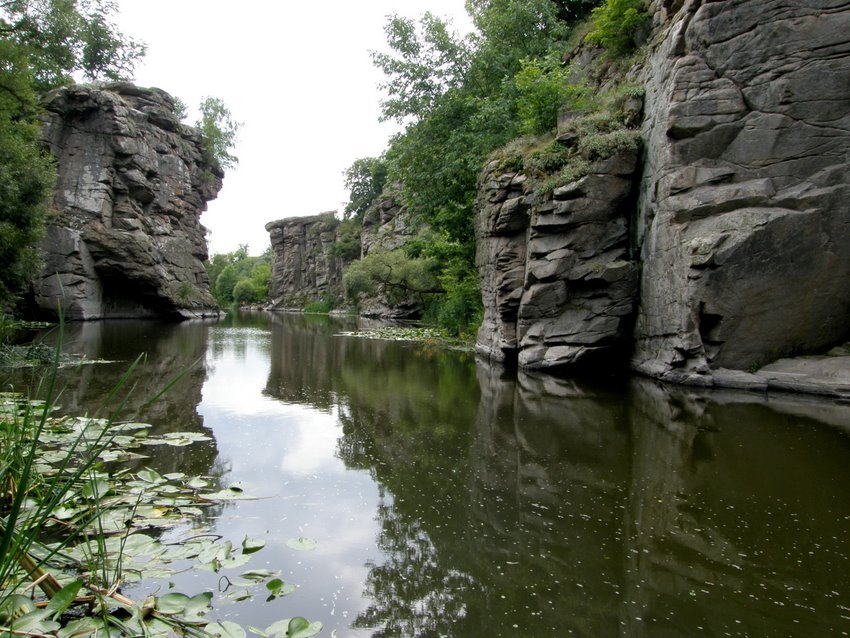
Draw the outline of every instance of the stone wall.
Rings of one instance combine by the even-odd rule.
[[[847,178],[847,160],[850,155],[850,3],[838,0],[728,0],[721,2],[687,0],[675,13],[663,7],[658,11],[665,30],[645,69],[648,116],[644,127],[647,150],[637,222],[643,265],[633,364],[637,370],[672,380],[703,383],[719,368],[752,369],[783,356],[821,352],[847,338],[850,330],[850,188]]]
[[[123,82],[101,86],[73,86],[54,90],[44,98],[43,140],[57,160],[58,176],[52,212],[42,246],[46,265],[32,284],[31,302],[37,314],[54,315],[60,305],[68,319],[94,319],[114,317],[170,316],[178,318],[217,315],[203,262],[207,257],[206,230],[200,223],[200,215],[221,188],[223,174],[203,157],[198,130],[180,123],[174,112],[174,100],[160,89],[144,89]]]
[[[494,359],[517,357],[521,366],[531,368],[606,367],[612,353],[642,373],[675,381],[702,384],[716,383],[730,370],[749,370],[784,356],[822,352],[850,337],[850,184],[846,180],[850,143],[850,6],[846,0],[681,0],[651,2],[656,16],[646,59],[629,74],[646,87],[646,117],[642,127],[645,148],[635,174],[639,184],[629,193],[634,158],[623,158],[555,191],[551,199],[541,199],[528,177],[488,166],[482,174],[477,204],[478,260],[486,315],[478,339],[478,351]]]
[[[301,309],[308,303],[322,300],[329,296],[335,298],[341,296],[343,260],[333,253],[338,223],[332,211],[313,216],[286,218],[266,224],[265,228],[270,234],[272,250],[272,268],[269,293],[272,309]]]

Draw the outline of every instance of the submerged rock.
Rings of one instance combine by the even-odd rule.
[[[174,99],[160,89],[146,89],[122,82],[99,86],[73,86],[53,90],[44,99],[43,139],[57,162],[58,176],[51,215],[42,247],[46,264],[32,284],[31,302],[37,314],[54,316],[60,306],[68,319],[90,319],[159,316],[182,318],[218,315],[203,262],[207,258],[206,231],[199,217],[222,186],[222,170],[205,159],[197,129],[181,124],[174,112]]]

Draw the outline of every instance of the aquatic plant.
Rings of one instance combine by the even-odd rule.
[[[222,487],[209,477],[173,473],[162,475],[151,469],[129,470],[126,462],[144,460],[150,446],[187,446],[210,438],[196,432],[170,432],[160,436],[151,435],[149,425],[116,419],[128,399],[132,375],[142,358],[132,363],[108,396],[116,406],[105,419],[56,415],[56,379],[61,350],[61,335],[40,401],[10,393],[0,395],[0,633],[71,638],[107,633],[112,636],[171,635],[244,637],[247,631],[231,622],[214,620],[211,591],[191,596],[176,591],[135,601],[120,593],[121,585],[147,579],[166,578],[190,564],[194,568],[213,571],[244,566],[265,542],[245,537],[238,546],[195,525],[204,509],[229,500],[252,498],[238,485]],[[250,570],[224,580],[234,589],[224,597],[237,602],[251,598],[259,590],[271,600],[295,592],[295,585],[283,582],[274,570]],[[252,632],[263,636],[307,638],[321,632],[322,625],[296,616]],[[169,543],[159,538],[157,532],[184,523],[190,535]],[[179,379],[175,379],[148,403],[153,404]]]

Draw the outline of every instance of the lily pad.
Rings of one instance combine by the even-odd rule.
[[[315,549],[318,543],[315,540],[303,537],[293,538],[286,541],[286,545],[292,549],[300,551],[311,551]]]

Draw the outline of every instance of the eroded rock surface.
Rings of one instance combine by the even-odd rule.
[[[818,353],[844,340],[850,328],[850,185],[847,181],[847,161],[850,150],[850,3],[838,0],[727,0],[723,2],[689,1],[669,15],[660,9],[668,31],[651,56],[645,73],[647,90],[646,159],[637,226],[643,264],[633,366],[639,371],[676,381],[712,383],[712,371],[723,368],[747,370],[788,355]]]
[[[207,257],[206,230],[199,221],[207,202],[215,198],[222,184],[222,171],[204,159],[197,130],[180,123],[174,112],[174,100],[163,91],[118,83],[101,87],[75,86],[54,90],[44,98],[46,113],[42,137],[57,161],[58,177],[51,216],[43,245],[45,267],[32,285],[32,301],[38,313],[52,315],[60,305],[68,319],[159,316],[186,317],[218,315],[203,262]]]
[[[850,329],[850,188],[846,175],[850,152],[850,3],[845,0],[658,0],[649,4],[655,13],[647,60],[628,75],[645,86],[645,116],[636,205],[627,192],[627,171],[597,168],[581,181],[556,190],[550,202],[533,195],[523,177],[487,167],[482,177],[477,209],[478,257],[486,315],[478,338],[478,351],[497,360],[516,356],[524,368],[561,368],[596,360],[596,354],[631,348],[631,367],[645,374],[678,382],[739,387],[781,387],[779,380],[750,373],[783,357],[821,353],[846,340]],[[638,304],[633,331],[630,312]]]
[[[630,151],[592,164],[588,175],[543,194],[539,183],[523,174],[501,170],[497,161],[490,164],[481,177],[476,208],[477,258],[485,310],[484,320],[478,335],[477,352],[498,361],[517,357],[520,366],[530,369],[555,369],[596,368],[626,357],[637,294],[637,269],[629,242],[629,201],[638,154]]]
[[[272,250],[272,268],[269,293],[272,307],[276,309],[301,309],[308,303],[322,300],[328,297],[336,298],[341,294],[343,260],[334,253],[338,223],[332,211],[312,216],[286,218],[266,224],[265,228],[270,234]]]

